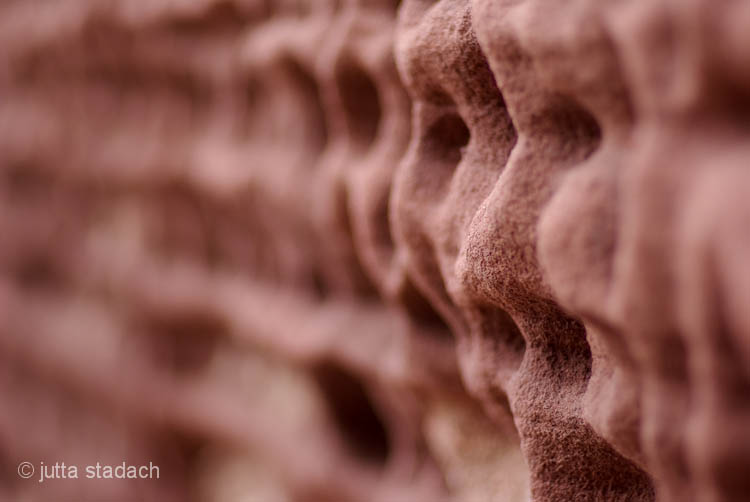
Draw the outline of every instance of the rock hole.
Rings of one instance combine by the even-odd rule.
[[[37,289],[60,290],[68,281],[63,270],[63,265],[55,258],[53,253],[48,253],[38,250],[39,251],[27,253],[21,257],[19,261],[14,268],[13,277],[20,286],[31,290]]]
[[[427,300],[417,289],[411,280],[407,280],[405,285],[399,296],[399,303],[404,306],[410,318],[420,326],[430,328],[429,332],[435,334],[441,340],[453,342],[453,336],[449,328],[443,319],[434,309]]]
[[[351,268],[352,266],[351,275],[354,286],[359,295],[364,298],[375,298],[377,295],[377,289],[367,274],[363,265],[359,258],[354,241],[353,224],[349,209],[348,194],[344,188],[340,187],[337,194],[337,205],[336,209],[337,213],[337,219],[342,225],[348,240],[351,246],[352,255]]]
[[[246,18],[245,14],[239,10],[238,6],[234,2],[228,1],[216,3],[199,15],[192,14],[181,16],[176,16],[168,21],[167,27],[172,30],[173,33],[191,37],[198,35],[210,33],[220,34],[235,33],[239,32],[245,24]]]
[[[376,85],[363,69],[349,60],[344,60],[337,65],[336,74],[336,81],[339,94],[345,113],[349,133],[356,143],[366,147],[373,143],[377,135],[381,117],[381,106]]]
[[[376,219],[376,241],[380,248],[391,257],[395,249],[395,245],[391,231],[390,224],[390,203],[391,187],[380,195],[375,215]]]
[[[370,399],[364,386],[357,377],[335,364],[329,363],[323,363],[313,369],[313,377],[320,387],[332,418],[352,452],[364,461],[380,465],[385,463],[389,455],[391,448],[387,430],[374,405]]]
[[[211,249],[211,237],[212,227],[205,203],[195,189],[182,181],[174,181],[163,185],[153,192],[153,197],[159,201],[154,208],[153,215],[147,225],[147,240],[162,256],[169,258],[188,255],[202,262],[209,262],[217,260],[216,251]]]
[[[153,362],[158,367],[180,374],[193,374],[199,372],[209,364],[218,345],[219,340],[227,335],[228,327],[224,319],[209,311],[197,309],[188,309],[177,311],[170,311],[165,309],[149,314],[142,322],[141,326],[148,345]]]
[[[305,130],[307,135],[306,140],[312,153],[317,155],[323,150],[328,140],[328,134],[325,109],[321,101],[318,84],[311,74],[298,63],[290,58],[284,61],[285,69],[293,85],[298,96],[302,98],[302,114],[307,123],[303,125],[298,124],[294,126]]]
[[[461,117],[455,111],[441,116],[428,129],[426,135],[422,144],[425,154],[436,163],[448,165],[452,168],[459,163],[462,157],[464,147],[467,145],[470,139],[470,132],[467,126]]]
[[[325,300],[329,296],[330,292],[325,280],[323,276],[323,271],[316,269],[312,271],[310,278],[310,287],[312,294],[315,299],[320,301]]]

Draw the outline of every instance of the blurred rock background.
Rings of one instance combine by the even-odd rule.
[[[5,0],[0,7],[0,500],[238,502],[729,501],[748,501],[750,362],[750,233],[748,121],[750,114],[750,10],[740,2],[469,0]],[[159,480],[21,479],[15,469],[24,460],[36,465],[157,464]]]

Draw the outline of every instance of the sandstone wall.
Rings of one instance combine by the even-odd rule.
[[[279,501],[538,501],[744,502],[750,499],[750,4],[740,1],[646,0],[5,0],[0,9],[0,500]],[[160,480],[23,480],[15,470],[22,460],[33,464],[158,463]]]

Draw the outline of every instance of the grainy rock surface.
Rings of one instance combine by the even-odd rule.
[[[750,497],[750,3],[685,0],[69,0],[5,0],[0,12],[0,500],[84,500],[310,502],[571,501],[744,502]],[[41,465],[119,464],[160,466],[159,480],[39,479]],[[37,467],[36,477],[21,479],[15,469],[25,460]]]

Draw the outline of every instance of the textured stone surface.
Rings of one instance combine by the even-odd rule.
[[[750,499],[750,171],[750,8],[743,2],[696,0],[272,0],[6,1],[0,6],[0,447],[0,500],[286,501],[579,501],[738,502]],[[20,461],[83,465],[156,462],[161,468],[160,480],[22,480],[15,472]]]

